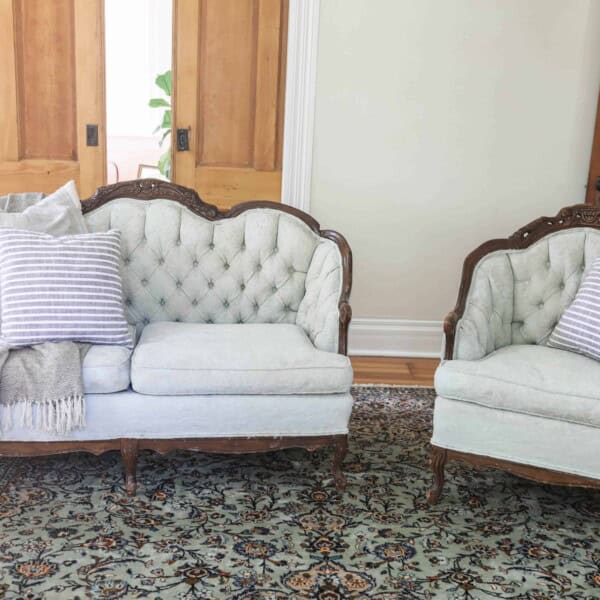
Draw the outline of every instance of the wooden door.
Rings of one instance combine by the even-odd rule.
[[[0,194],[23,191],[52,192],[70,179],[76,180],[81,198],[90,195],[106,178],[104,47],[103,0],[0,0],[0,145]],[[86,125],[98,125],[97,145],[86,145]]]
[[[195,188],[204,200],[224,208],[245,200],[281,200],[281,176],[288,0],[174,0],[174,129],[186,129],[189,134],[189,151],[174,150],[172,179],[177,183]]]
[[[599,96],[597,111],[591,158],[589,172],[586,197],[586,203],[591,204],[600,205],[600,189],[597,187],[600,182],[600,98]]]

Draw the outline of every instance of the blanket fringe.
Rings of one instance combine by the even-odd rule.
[[[33,429],[56,434],[65,434],[74,429],[85,427],[85,403],[83,395],[72,395],[56,399],[51,399],[33,402],[21,400],[9,405],[0,405],[0,429],[4,432],[12,428],[17,424],[22,428]]]

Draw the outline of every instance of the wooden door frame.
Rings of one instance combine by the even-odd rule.
[[[320,0],[289,0],[284,121],[281,202],[309,213],[312,165],[317,59],[319,24]],[[187,61],[177,60],[177,24],[174,16],[172,33],[173,43],[173,55],[172,64],[183,63],[194,65],[194,44],[189,44],[181,51],[187,56]],[[193,180],[179,180],[178,182],[189,187],[196,187]],[[172,162],[175,162],[175,148],[172,142]],[[173,13],[175,16],[175,0],[173,0]],[[193,167],[189,165],[189,172],[193,172]],[[172,133],[173,143],[177,137]],[[193,160],[192,155],[185,160]],[[176,119],[172,119],[175,128]]]
[[[600,190],[597,185],[600,179],[600,95],[599,93],[594,132],[591,153],[585,202],[592,205],[598,205],[600,198]]]
[[[320,0],[289,0],[286,78],[282,171],[282,202],[306,212],[310,212],[310,202],[312,167],[314,132],[314,125],[319,27]]]

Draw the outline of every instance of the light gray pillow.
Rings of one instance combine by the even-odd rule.
[[[21,212],[26,208],[38,202],[44,198],[45,194],[41,192],[26,192],[22,193],[12,193],[4,196],[0,196],[0,212],[17,213]]]
[[[1,330],[3,342],[14,347],[69,340],[89,343],[132,346],[133,342],[124,313],[122,285],[120,270],[120,232],[113,230],[105,232],[56,237],[43,233],[14,229],[0,230],[0,288],[2,321]]]
[[[0,212],[0,229],[8,228],[23,229],[42,232],[57,236],[88,232],[82,213],[81,204],[74,181],[70,181],[52,194],[42,198],[32,204],[27,204],[27,198],[22,195],[14,208],[23,208],[22,212]]]

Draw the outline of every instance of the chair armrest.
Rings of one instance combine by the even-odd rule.
[[[312,258],[306,277],[305,286],[305,295],[300,304],[297,315],[296,323],[301,326],[318,349],[326,351],[347,354],[347,335],[352,313],[349,301],[352,273],[352,255],[348,243],[339,233],[332,231],[320,231],[321,237],[325,238],[317,247]]]

